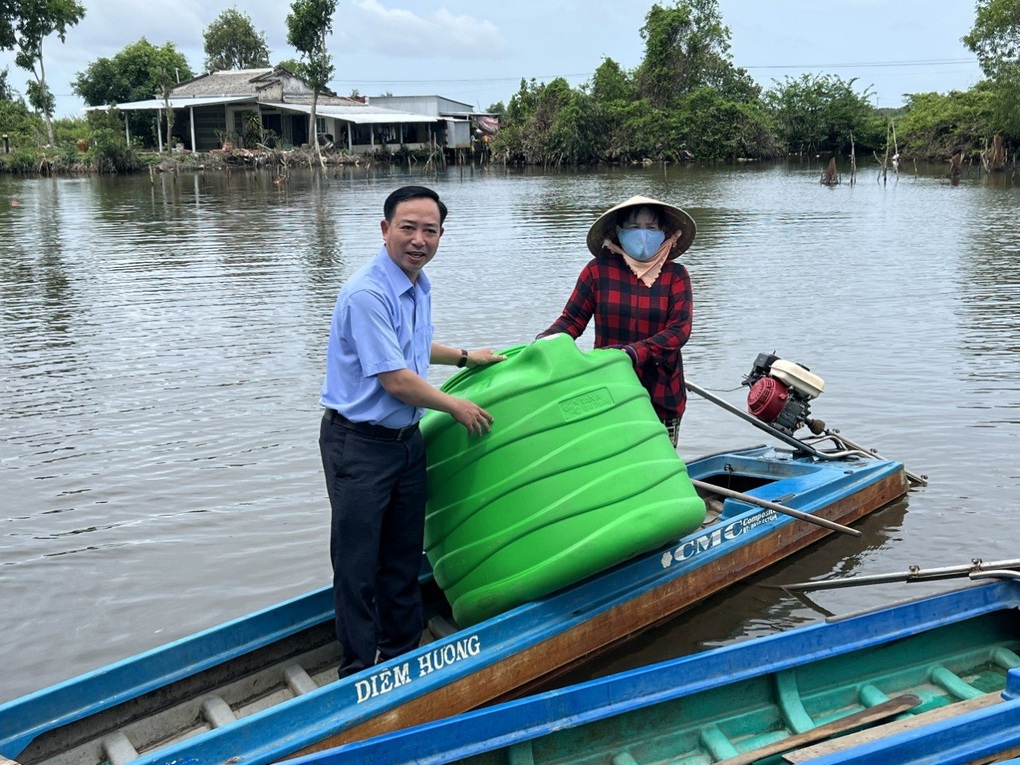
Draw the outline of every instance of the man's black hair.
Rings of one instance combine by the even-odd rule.
[[[419,198],[428,198],[436,201],[440,214],[440,222],[442,226],[447,214],[447,207],[440,199],[438,193],[431,189],[423,186],[405,186],[393,191],[387,198],[384,204],[384,216],[387,222],[391,222],[397,206],[403,202]]]

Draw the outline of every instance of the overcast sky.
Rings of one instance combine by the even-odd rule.
[[[329,47],[337,72],[331,86],[340,94],[437,94],[468,103],[481,110],[498,101],[509,101],[523,78],[546,82],[563,75],[573,87],[586,82],[606,56],[630,70],[640,63],[645,49],[640,34],[651,0],[505,0],[487,3],[463,0],[339,0]],[[730,28],[733,64],[745,68],[763,86],[808,72],[834,74],[844,79],[857,78],[858,93],[870,87],[875,107],[898,107],[904,93],[968,89],[982,77],[974,56],[959,40],[974,24],[973,0],[718,0],[725,24]],[[74,116],[83,104],[71,91],[70,82],[99,57],[111,57],[142,36],[157,46],[172,41],[197,73],[204,67],[203,30],[223,9],[233,6],[250,16],[256,28],[266,32],[272,62],[298,57],[286,42],[285,19],[291,4],[285,0],[176,0],[172,4],[122,0],[84,0],[86,17],[68,32],[65,44],[53,37],[44,46],[47,79],[57,98],[56,116]],[[0,68],[9,67],[8,82],[23,94],[29,73],[14,66],[12,54],[0,53]]]

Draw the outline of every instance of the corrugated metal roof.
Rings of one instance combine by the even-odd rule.
[[[209,96],[205,97],[184,98],[178,97],[170,99],[171,108],[180,109],[191,107],[198,107],[210,105],[254,101],[252,96]],[[98,110],[106,110],[114,108],[124,110],[157,110],[165,108],[165,103],[163,99],[150,99],[148,100],[122,103],[114,106],[105,105],[86,107],[85,111]]]
[[[333,118],[357,124],[432,123],[446,119],[426,115],[387,109],[382,107],[353,103],[340,104],[327,102],[319,104],[316,110],[317,116]],[[175,109],[233,103],[256,103],[252,96],[208,96],[189,98],[171,98],[170,105]],[[114,107],[102,106],[86,107],[87,110],[102,110],[116,108],[127,111],[160,110],[166,108],[163,99],[149,99],[151,100],[123,103]],[[284,102],[263,102],[261,106],[282,111],[310,114],[311,104]]]
[[[425,115],[391,110],[363,105],[347,105],[325,104],[317,106],[316,113],[317,117],[327,117],[339,119],[357,124],[421,123],[438,122],[437,118]],[[311,114],[311,105],[285,103],[272,103],[274,107],[283,110]]]

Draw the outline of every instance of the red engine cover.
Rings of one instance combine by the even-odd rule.
[[[766,423],[772,423],[782,411],[789,397],[789,389],[782,383],[771,377],[762,377],[751,386],[748,395],[748,412]]]

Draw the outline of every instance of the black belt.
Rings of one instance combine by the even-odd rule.
[[[408,439],[418,432],[419,427],[418,423],[398,429],[383,426],[366,422],[356,422],[350,420],[335,410],[326,409],[324,416],[331,422],[354,432],[382,440],[403,441]]]

